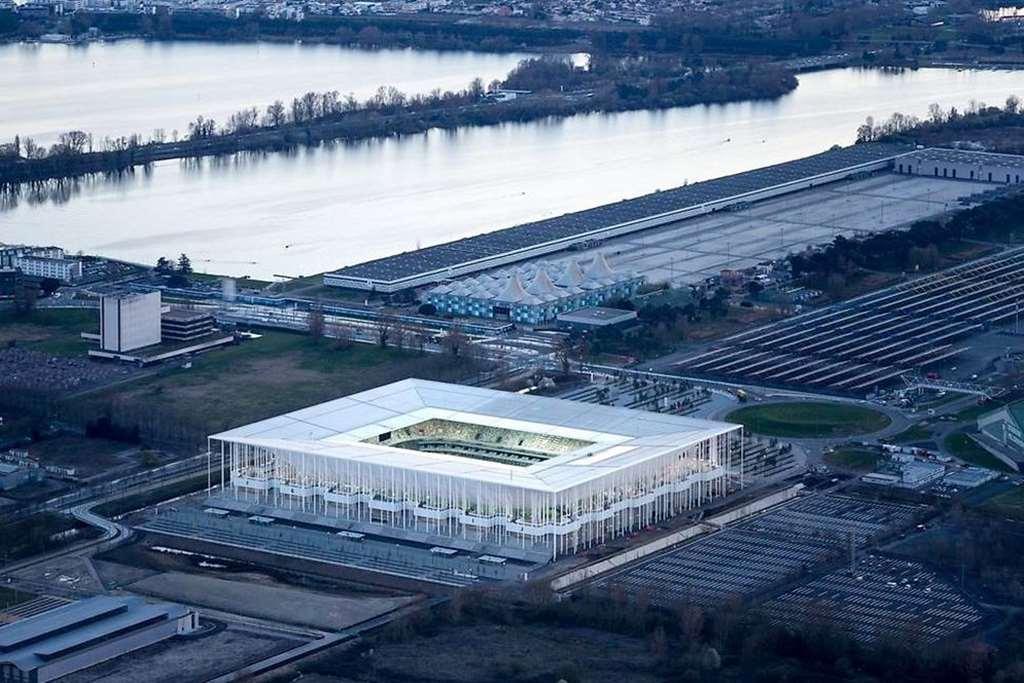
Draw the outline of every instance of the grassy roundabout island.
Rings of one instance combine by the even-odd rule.
[[[727,421],[743,425],[748,432],[762,435],[789,438],[822,438],[845,437],[876,432],[890,425],[890,418],[881,412],[870,408],[848,404],[821,402],[784,402],[748,406],[735,410],[726,417]]]

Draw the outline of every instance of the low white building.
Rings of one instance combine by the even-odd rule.
[[[82,262],[75,258],[67,258],[63,249],[54,246],[42,247],[20,246],[9,246],[0,248],[0,267],[5,267],[17,269],[24,275],[41,278],[52,278],[66,284],[74,282],[82,277],[83,271]]]
[[[193,633],[199,627],[198,614],[188,607],[171,603],[149,603],[138,597],[101,595],[74,602],[0,626],[0,681],[16,683],[45,683],[177,636]]]

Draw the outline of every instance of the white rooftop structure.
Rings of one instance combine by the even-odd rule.
[[[556,555],[643,527],[724,492],[730,450],[740,438],[739,426],[669,415],[410,379],[233,429],[210,437],[211,451],[230,460],[235,495],[280,506],[446,534],[524,545],[546,544]]]
[[[599,253],[589,258],[585,265],[575,258],[552,261],[531,262],[438,285],[425,292],[425,298],[442,313],[480,317],[506,316],[514,322],[534,324],[552,320],[560,313],[598,305],[607,300],[632,296],[644,279],[636,272],[612,269],[604,255]]]

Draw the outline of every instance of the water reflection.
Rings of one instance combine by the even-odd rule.
[[[335,90],[364,99],[382,85],[392,85],[409,94],[426,93],[436,87],[454,90],[464,88],[475,76],[487,81],[505,76],[527,53],[497,54],[400,49],[370,51],[329,45],[274,43],[145,42],[139,39],[81,45],[0,43],[0,143],[19,135],[49,146],[63,130],[79,129],[93,134],[96,140],[138,133],[147,138],[156,128],[183,133],[198,113],[222,122],[231,113],[249,105],[263,108],[278,98],[286,102],[307,91]]]
[[[136,173],[113,178],[90,177],[46,191],[32,190],[14,201],[4,200],[0,221],[0,241],[51,242],[140,262],[152,262],[159,256],[187,252],[200,270],[266,277],[276,274],[305,275],[376,257],[714,177],[803,156],[851,141],[864,117],[886,118],[896,108],[922,116],[931,102],[962,107],[972,99],[1002,102],[1008,94],[1024,92],[1024,72],[964,72],[930,69],[895,74],[853,69],[805,74],[798,90],[778,100],[700,106],[659,111],[585,115],[533,123],[428,132],[385,139],[327,143],[277,152],[246,152],[225,157],[162,162]]]

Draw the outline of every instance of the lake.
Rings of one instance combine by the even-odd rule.
[[[327,45],[287,43],[225,43],[127,40],[79,45],[14,43],[0,46],[0,143],[19,135],[50,145],[62,131],[77,129],[93,134],[94,139],[139,133],[148,138],[159,127],[170,137],[175,129],[184,136],[188,123],[200,114],[224,123],[231,113],[253,104],[261,109],[279,98],[288,105],[292,98],[309,91],[337,90],[343,95],[353,93],[361,100],[373,94],[379,86],[394,86],[408,94],[426,93],[434,89],[463,90],[476,76],[486,83],[506,75],[519,61],[531,55],[400,49],[366,50]]]
[[[66,184],[56,197],[24,197],[0,214],[0,241],[61,244],[67,248],[149,263],[161,255],[189,254],[198,270],[260,277],[309,275],[352,263],[701,180],[801,157],[854,141],[856,127],[869,115],[884,118],[896,110],[923,116],[931,102],[965,107],[972,99],[1001,104],[1010,93],[1024,94],[1024,72],[927,69],[895,73],[856,68],[802,74],[798,90],[778,100],[680,108],[662,111],[583,115],[563,120],[424,133],[403,138],[301,149],[289,154],[241,155],[229,158],[162,162],[119,181],[92,179]]]

